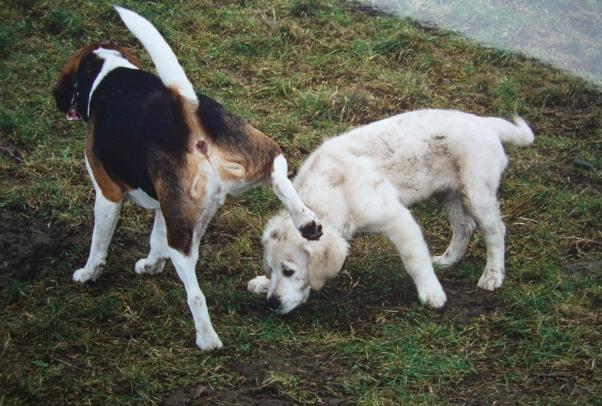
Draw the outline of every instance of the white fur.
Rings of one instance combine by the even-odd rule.
[[[271,183],[274,192],[290,214],[297,229],[302,228],[306,223],[317,222],[317,218],[313,212],[302,202],[287,175],[288,167],[287,162],[283,155],[277,155],[273,162],[273,168],[271,176]]]
[[[119,218],[121,203],[115,203],[109,200],[104,197],[100,188],[95,179],[87,158],[85,157],[86,167],[93,183],[96,195],[94,210],[94,226],[89,256],[85,267],[74,272],[73,277],[74,282],[83,283],[90,281],[94,281],[98,279],[102,273],[103,268],[106,262],[107,251],[114,231]]]
[[[501,141],[525,146],[534,140],[533,133],[522,119],[515,118],[515,125],[498,118],[487,118],[450,110],[420,110],[399,115],[357,128],[327,141],[309,156],[300,169],[294,184],[304,202],[316,212],[323,224],[324,236],[317,242],[308,242],[299,237],[288,214],[283,212],[271,219],[266,226],[263,237],[265,277],[258,277],[249,282],[248,289],[253,292],[267,292],[268,298],[276,297],[281,305],[276,309],[281,313],[286,313],[305,301],[310,287],[317,289],[340,271],[347,252],[347,242],[359,231],[385,234],[398,249],[405,267],[416,285],[420,302],[437,309],[445,304],[446,297],[433,269],[427,246],[418,225],[407,208],[434,195],[441,196],[453,229],[452,241],[442,256],[432,258],[437,265],[446,266],[454,265],[465,253],[471,235],[478,224],[487,244],[487,264],[478,284],[480,288],[492,290],[501,286],[504,278],[504,226],[501,219],[496,195],[501,176],[508,163]],[[295,271],[292,276],[284,276],[284,268]]]
[[[91,103],[93,94],[99,84],[104,78],[105,76],[113,70],[119,67],[123,67],[133,69],[139,69],[127,60],[122,54],[115,50],[100,48],[92,52],[104,60],[102,67],[94,81],[90,91],[87,110],[87,116],[89,116]]]
[[[147,209],[152,209],[156,210],[160,208],[159,201],[153,198],[141,189],[137,187],[137,189],[130,190],[127,192],[127,196],[131,201],[140,206]]]
[[[149,54],[156,68],[158,75],[166,86],[172,86],[178,89],[181,95],[198,104],[198,99],[191,83],[187,77],[181,65],[179,64],[175,55],[170,47],[155,27],[147,20],[136,13],[121,7],[114,6],[124,23],[143,45]]]

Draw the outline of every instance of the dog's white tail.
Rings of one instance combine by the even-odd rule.
[[[191,83],[188,79],[181,65],[179,64],[175,55],[170,47],[155,27],[147,20],[136,13],[121,7],[116,6],[114,7],[127,27],[138,39],[143,45],[149,54],[156,68],[158,75],[166,86],[175,87],[181,95],[190,100],[198,103],[198,99]]]
[[[498,137],[502,143],[508,143],[519,146],[526,146],[532,144],[534,141],[534,133],[525,121],[519,116],[515,115],[513,118],[513,124],[505,120],[497,118],[490,118],[490,120],[495,120]]]

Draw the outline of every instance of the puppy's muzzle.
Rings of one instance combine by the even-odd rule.
[[[267,307],[273,310],[275,310],[279,308],[282,304],[282,303],[279,297],[275,295],[273,295],[268,298],[266,303]]]

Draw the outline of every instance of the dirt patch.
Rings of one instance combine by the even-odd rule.
[[[62,256],[66,248],[82,240],[82,234],[73,230],[68,230],[64,226],[56,224],[48,225],[45,220],[34,213],[28,213],[21,210],[6,208],[0,214],[0,287],[5,286],[8,281],[12,279],[24,281],[31,280],[39,274],[47,270],[52,259]]]
[[[561,265],[560,270],[564,273],[569,276],[576,277],[585,277],[596,274],[600,273],[602,270],[602,260],[595,260],[591,261],[580,261]]]
[[[501,309],[503,305],[496,292],[490,292],[477,288],[473,281],[461,280],[443,280],[442,284],[447,295],[448,300],[445,306],[439,313],[441,318],[445,320],[451,320],[455,324],[460,327],[466,324],[472,319],[487,315]]]
[[[210,404],[225,405],[295,405],[303,403],[287,392],[287,388],[295,387],[302,392],[308,393],[322,404],[337,405],[345,403],[343,389],[337,382],[338,378],[348,373],[351,367],[346,361],[336,354],[328,353],[313,353],[296,350],[285,352],[274,349],[267,353],[242,357],[225,364],[223,372],[232,377],[233,386],[215,390],[201,384],[185,386],[163,396],[163,404],[173,406]]]

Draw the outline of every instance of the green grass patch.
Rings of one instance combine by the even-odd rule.
[[[454,108],[485,115],[523,115],[537,132],[535,145],[528,148],[507,147],[510,163],[499,194],[507,230],[507,282],[499,292],[482,292],[475,287],[485,261],[485,246],[478,232],[461,264],[438,273],[450,300],[441,313],[422,308],[397,253],[383,236],[358,236],[341,274],[292,314],[282,317],[267,311],[261,298],[246,293],[246,282],[262,271],[261,232],[266,220],[281,207],[268,187],[260,187],[227,202],[212,222],[202,242],[197,272],[216,329],[227,348],[207,355],[195,350],[193,325],[184,290],[170,264],[162,275],[140,277],[133,273],[134,262],[147,254],[152,214],[126,203],[102,278],[85,288],[71,283],[71,272],[84,265],[91,235],[93,194],[83,163],[84,124],[67,122],[52,101],[51,88],[68,56],[89,42],[112,38],[130,46],[152,72],[149,58],[106,2],[65,2],[9,1],[0,11],[0,304],[0,404],[82,403],[105,404],[150,404],[185,399],[200,403],[312,404],[495,403],[596,404],[602,397],[600,314],[602,299],[601,244],[602,93],[591,84],[519,55],[482,47],[452,33],[423,28],[413,22],[369,13],[344,3],[323,0],[215,2],[124,2],[153,21],[168,40],[198,91],[212,96],[279,142],[289,159],[292,172],[324,138],[402,111],[427,107]],[[431,201],[413,210],[435,255],[443,251],[451,235],[444,216]]]

